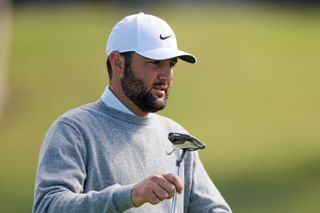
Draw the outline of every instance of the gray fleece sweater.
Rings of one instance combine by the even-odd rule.
[[[169,119],[156,114],[151,114],[147,117],[139,117],[127,114],[108,107],[100,100],[99,101],[71,110],[56,120],[48,131],[41,149],[36,180],[34,205],[33,212],[38,213],[50,212],[61,213],[106,213],[117,212],[162,213],[169,212],[171,200],[165,200],[156,205],[145,204],[138,208],[134,208],[130,195],[133,184],[157,173],[170,172],[175,173],[175,161],[180,155],[181,150],[176,150],[173,154],[168,156],[165,151],[172,151],[173,146],[168,139],[168,133],[173,132],[188,133],[180,125]],[[184,179],[185,187],[182,195],[178,195],[177,202],[177,213],[187,212],[191,213],[206,212],[232,212],[206,173],[199,159],[197,152],[189,152],[182,163],[180,176]]]

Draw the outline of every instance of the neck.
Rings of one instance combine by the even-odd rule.
[[[116,86],[114,84],[110,84],[110,87],[109,87],[112,92],[127,108],[132,112],[138,116],[144,117],[148,115],[148,112],[146,112],[142,110],[133,102],[125,95],[120,85]]]

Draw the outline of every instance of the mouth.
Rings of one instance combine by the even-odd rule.
[[[152,90],[157,97],[159,98],[163,98],[167,96],[168,88],[169,88],[167,84],[155,84],[152,88]]]

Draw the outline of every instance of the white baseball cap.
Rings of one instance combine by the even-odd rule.
[[[124,52],[133,51],[147,58],[158,60],[163,60],[177,57],[187,62],[192,63],[196,63],[196,58],[192,55],[184,51],[179,50],[177,47],[176,37],[173,31],[169,25],[163,20],[159,18],[152,15],[148,15],[143,13],[138,13],[138,14],[127,16],[115,25],[110,34],[107,42],[106,49],[107,55],[114,51]]]

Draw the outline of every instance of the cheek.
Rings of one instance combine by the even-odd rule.
[[[141,78],[148,86],[152,86],[152,84],[153,84],[157,81],[158,77],[158,76],[157,72],[151,69],[146,69],[141,73],[139,73],[139,78]]]
[[[137,63],[136,64],[132,64],[131,69],[132,67],[132,70],[136,76],[136,77],[144,81],[145,86],[150,87],[156,82],[158,78],[159,72],[158,70],[151,67],[151,64],[150,66]]]

